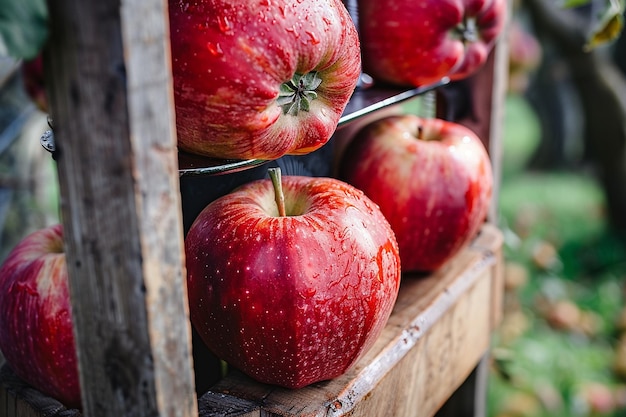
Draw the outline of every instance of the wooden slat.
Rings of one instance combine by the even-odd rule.
[[[41,417],[41,414],[35,410],[32,406],[21,399],[14,396],[5,390],[0,390],[0,415],[4,416],[19,417]]]
[[[494,285],[493,269],[500,258],[501,236],[495,227],[486,225],[478,239],[444,268],[428,277],[404,276],[400,294],[388,323],[375,345],[348,373],[334,380],[317,384],[295,391],[278,388],[257,383],[237,371],[233,372],[200,399],[201,417],[228,415],[237,416],[331,416],[350,415],[356,417],[386,415],[397,417],[432,416],[470,373],[488,350],[490,341],[494,292],[502,290]]]
[[[105,0],[98,2],[50,1],[51,41],[46,60],[57,143],[62,204],[72,290],[76,324],[86,416],[193,416],[197,413],[191,364],[189,324],[185,293],[180,208],[178,189],[165,1],[150,0]],[[236,371],[200,400],[200,416],[390,415],[399,416],[431,416],[469,374],[488,349],[491,329],[499,320],[501,297],[500,243],[498,231],[488,224],[479,239],[444,269],[431,276],[406,278],[393,316],[375,347],[344,377],[293,392],[256,384]],[[497,48],[481,81],[473,89],[479,93],[473,97],[487,110],[480,119],[480,129],[486,128],[490,151],[498,164],[502,87],[493,76],[501,77],[506,53]],[[0,411],[19,417],[41,417],[46,413],[4,387],[0,391]]]
[[[41,417],[41,414],[37,411],[29,404],[22,399],[15,396],[10,393],[5,389],[0,389],[0,415],[4,416],[19,417]]]
[[[10,369],[7,364],[0,368],[0,378],[2,390],[0,388],[0,416],[5,417],[81,417],[79,410],[68,409],[56,399],[48,397],[19,379]]]
[[[191,359],[191,347],[184,275],[184,254],[170,68],[167,4],[164,0],[61,0],[48,2],[50,19],[50,39],[45,61],[57,147],[61,203],[79,358],[84,411],[87,416],[192,416],[197,414]]]

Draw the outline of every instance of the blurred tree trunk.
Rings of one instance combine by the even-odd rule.
[[[587,52],[584,48],[586,41],[588,22],[570,10],[563,10],[554,1],[536,0],[525,0],[524,3],[529,11],[538,34],[550,40],[566,64],[572,84],[578,95],[582,113],[584,152],[584,159],[591,164],[603,187],[607,201],[609,218],[615,231],[626,237],[626,77],[610,54],[608,48],[603,47]],[[626,53],[622,52],[620,56],[623,62]],[[619,47],[623,48],[624,41],[620,40]],[[567,138],[556,138],[556,140],[567,140]]]

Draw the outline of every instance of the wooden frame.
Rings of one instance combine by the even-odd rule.
[[[161,0],[137,0],[85,2],[80,0],[49,1],[50,40],[45,61],[47,75],[54,80],[49,91],[56,140],[62,212],[82,389],[84,413],[90,416],[148,415],[193,416],[197,414],[191,357],[190,329],[184,275],[183,237],[177,169],[177,152],[174,122],[167,3]]]
[[[96,2],[60,0],[48,2],[50,15],[50,42],[46,54],[47,75],[53,80],[49,94],[55,128],[63,220],[83,397],[83,415],[104,417],[133,416],[196,416],[199,412],[194,383],[184,271],[183,240],[168,38],[167,3],[163,0],[103,0]],[[390,400],[399,415],[433,415],[439,408],[488,353],[490,332],[499,320],[501,297],[499,238],[497,230],[488,224],[479,240],[443,271],[408,286],[382,339],[349,375],[324,386],[336,389],[333,402],[321,404],[333,415],[366,415],[375,409],[388,416]],[[285,394],[246,381],[243,390],[239,384],[243,377],[235,375],[224,380],[200,399],[200,415],[320,415],[319,398],[306,395],[307,391]],[[506,53],[501,44],[485,69],[472,82],[476,107],[491,109],[462,122],[484,133],[498,174],[498,148],[503,102]],[[46,414],[28,399],[32,392],[4,370],[0,377],[0,413],[18,417],[40,417]],[[395,350],[407,331],[413,347],[381,376],[378,382],[359,391],[362,402],[350,399],[355,390],[343,392],[339,387],[357,383],[362,371],[388,349]],[[445,356],[423,354],[427,347],[461,331],[467,338],[468,317],[481,321],[467,358],[461,358],[465,346],[457,345],[450,352],[459,362],[446,362]],[[427,384],[417,366],[427,360],[427,369],[446,374],[445,384],[433,392],[420,391],[419,384]],[[432,309],[439,309],[427,332],[416,337],[415,320],[426,320]],[[245,405],[240,414],[227,414],[228,400]],[[296,404],[308,413],[290,413],[282,408],[286,404]],[[411,390],[398,389],[411,377]],[[221,414],[208,410],[223,407]],[[58,409],[68,417],[72,411]]]

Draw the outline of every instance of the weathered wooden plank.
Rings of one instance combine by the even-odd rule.
[[[181,203],[180,198],[173,91],[171,78],[168,12],[166,0],[152,1],[134,0],[122,2],[122,16],[131,130],[131,142],[135,159],[136,196],[141,213],[139,214],[143,261],[143,273],[147,288],[146,301],[158,396],[158,408],[163,416],[194,416],[198,413],[193,380],[193,365],[191,357],[191,339],[185,277]],[[137,24],[137,16],[141,16],[141,24]]]
[[[204,397],[199,406],[199,412],[201,416],[208,415],[218,415],[221,417],[261,417],[262,415],[258,404],[226,394],[221,393],[216,395],[208,395]]]
[[[486,269],[476,283],[465,292],[454,305],[439,318],[437,322],[398,363],[393,372],[388,373],[366,400],[359,403],[355,410],[354,416],[379,415],[408,416],[432,416],[469,375],[489,347],[489,305],[483,301],[490,293],[490,278]]]
[[[432,416],[471,372],[488,350],[491,336],[494,292],[502,290],[494,283],[494,266],[500,259],[501,236],[495,227],[486,224],[479,238],[445,267],[430,276],[404,276],[400,294],[386,328],[370,351],[344,376],[295,391],[269,386],[255,382],[235,370],[200,399],[201,417],[222,415],[232,409],[219,407],[221,397],[226,395],[230,399],[228,407],[239,401],[244,416],[358,416],[389,415],[398,416]]]
[[[2,390],[0,388],[0,417],[80,417],[80,413],[78,410],[68,409],[57,400],[46,396],[19,379],[10,369],[6,364],[0,368],[0,378]]]
[[[50,37],[45,62],[58,156],[58,167],[64,228],[85,414],[91,416],[191,416],[197,414],[191,362],[190,329],[185,295],[183,238],[178,179],[168,36],[167,3],[162,0],[105,0],[94,2],[61,0],[48,2],[50,19]]]

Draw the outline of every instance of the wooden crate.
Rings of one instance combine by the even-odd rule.
[[[234,372],[197,398],[194,386],[187,299],[180,283],[184,276],[183,233],[172,94],[166,2],[162,0],[103,0],[96,2],[61,0],[49,3],[50,43],[46,52],[47,79],[53,80],[49,92],[59,149],[57,156],[71,291],[79,296],[72,297],[85,415],[92,417],[145,416],[167,417],[284,415],[432,416],[478,366],[484,369],[491,331],[500,318],[500,232],[488,223],[475,243],[433,276],[405,276],[397,306],[384,332],[372,350],[345,376],[296,391],[288,391],[257,384]],[[458,121],[475,129],[491,153],[498,181],[501,127],[507,54],[502,41],[483,70],[470,83],[472,111]],[[74,417],[82,415],[26,386],[5,367],[0,374],[0,417]],[[126,377],[112,381],[109,364],[113,363]],[[462,414],[484,416],[484,409]],[[494,203],[490,221],[496,218]]]
[[[199,417],[236,416],[248,417],[273,416],[295,417],[314,416],[371,416],[418,417],[434,415],[468,376],[484,356],[488,353],[492,331],[500,320],[502,284],[500,271],[502,235],[494,226],[486,224],[474,242],[440,270],[433,274],[423,276],[408,274],[403,276],[399,297],[386,327],[375,344],[354,367],[341,377],[297,390],[282,389],[256,382],[235,370],[199,398]],[[28,417],[81,416],[77,411],[70,413],[52,399],[46,399],[4,369],[1,375],[3,389],[0,393],[0,401],[10,405],[13,412],[5,416]]]

